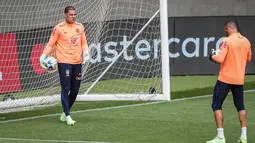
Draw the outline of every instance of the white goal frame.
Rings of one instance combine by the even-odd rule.
[[[112,61],[102,73],[93,81],[84,94],[78,94],[76,101],[102,101],[113,100],[117,101],[124,100],[134,100],[153,101],[158,100],[171,101],[170,88],[170,75],[169,52],[169,48],[168,39],[169,41],[168,32],[168,15],[167,0],[159,0],[159,8],[141,29],[136,34],[129,42],[124,45],[122,51],[118,54],[117,59],[120,57],[135,40],[141,38],[141,37],[138,38],[141,34],[149,25],[152,21],[159,17],[160,21],[160,27],[158,23],[157,26],[161,31],[157,31],[159,37],[159,32],[161,38],[157,39],[161,46],[161,61],[157,62],[161,64],[161,73],[162,77],[159,77],[161,81],[162,86],[160,87],[162,88],[160,92],[151,92],[153,93],[145,92],[140,92],[129,94],[122,93],[116,94],[109,94],[103,92],[99,94],[90,93],[91,90],[98,82],[107,72],[117,60]],[[0,102],[0,113],[5,111],[14,109],[21,108],[30,108],[47,105],[58,104],[61,99],[59,93],[54,93],[54,95],[48,95],[38,96],[16,99],[12,100],[12,99]],[[1,79],[1,74],[0,77]]]
[[[170,69],[169,60],[168,31],[168,15],[167,0],[160,0],[160,7],[159,9],[140,30],[133,38],[123,49],[119,54],[117,57],[117,60],[130,45],[139,35],[155,17],[160,13],[160,29],[165,29],[160,31],[161,35],[161,41],[162,59],[161,57],[162,63],[162,82],[163,94],[151,94],[147,93],[127,94],[88,94],[90,91],[97,83],[110,68],[115,62],[116,60],[114,61],[110,64],[108,66],[102,74],[98,77],[84,94],[81,94],[77,96],[77,101],[94,101],[115,100],[165,100],[169,101],[171,100],[170,89]]]

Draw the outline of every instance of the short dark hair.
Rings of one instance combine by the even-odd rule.
[[[66,8],[65,6],[64,13],[68,13],[69,10],[74,10],[76,9],[72,6],[67,6]]]
[[[235,27],[237,27],[236,23],[234,21],[230,20],[231,21],[226,21],[224,25],[224,26],[228,26],[231,25]]]

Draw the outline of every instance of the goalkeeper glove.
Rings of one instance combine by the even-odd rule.
[[[211,53],[209,53],[209,57],[210,61],[215,62],[212,57],[213,55],[217,55],[219,51],[220,50],[217,50],[211,49]]]
[[[40,58],[39,62],[40,62],[41,67],[45,70],[46,70],[46,65],[45,67],[46,62],[45,59],[46,61],[46,56],[45,55],[41,55]]]
[[[83,52],[83,59],[82,64],[86,64],[84,63],[89,62],[89,55],[88,51],[84,51],[86,52]]]
[[[217,55],[219,52],[219,50],[217,50],[211,49],[212,56],[213,55]]]

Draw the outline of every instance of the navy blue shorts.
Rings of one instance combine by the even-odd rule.
[[[60,80],[61,85],[62,89],[69,91],[70,89],[76,92],[78,92],[80,87],[81,79],[81,64],[72,64],[58,63],[58,68]]]
[[[229,84],[222,82],[218,80],[217,80],[213,93],[213,98],[212,107],[213,111],[220,110],[222,110],[222,105],[229,92],[230,89],[233,95],[234,104],[238,112],[242,110],[245,110],[244,103],[244,90],[243,85],[237,85]]]

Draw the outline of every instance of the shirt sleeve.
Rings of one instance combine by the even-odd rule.
[[[88,51],[88,46],[87,42],[86,37],[84,26],[82,26],[81,40],[82,52]]]
[[[212,57],[215,62],[216,60],[216,62],[221,64],[222,62],[223,64],[223,60],[224,61],[228,51],[228,44],[226,39],[224,39],[220,45],[220,50],[218,54],[217,55],[213,55]]]
[[[43,54],[43,55],[48,56],[53,48],[53,47],[56,43],[60,35],[60,33],[57,27],[53,27],[55,28],[52,30],[52,33],[50,37],[49,41],[44,49]]]

